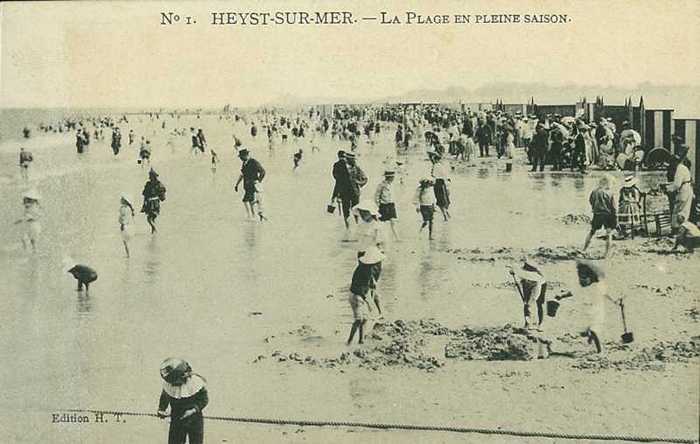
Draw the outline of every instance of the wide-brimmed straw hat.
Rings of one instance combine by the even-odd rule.
[[[120,198],[130,204],[133,204],[133,201],[131,197],[126,193],[122,192],[120,195]]]
[[[361,210],[366,211],[373,215],[379,215],[379,213],[378,209],[376,205],[373,201],[369,200],[364,200],[360,202],[354,207],[353,206],[353,211],[357,213]]]
[[[379,263],[384,260],[385,256],[377,247],[370,247],[365,253],[365,254],[358,259],[363,264],[371,265]]]
[[[32,188],[33,189],[28,190],[23,193],[23,198],[37,201],[41,199],[41,196],[36,189]]]
[[[624,186],[630,187],[636,185],[638,182],[637,177],[633,175],[629,175],[624,178]]]

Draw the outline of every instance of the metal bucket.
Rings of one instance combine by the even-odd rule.
[[[554,300],[550,300],[549,302],[548,300],[546,305],[547,311],[547,315],[551,317],[555,317],[560,304],[559,302]]]
[[[633,333],[631,332],[626,332],[621,336],[623,344],[628,344],[633,342],[634,340]]]

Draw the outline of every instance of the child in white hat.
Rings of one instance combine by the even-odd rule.
[[[395,202],[393,196],[393,184],[396,173],[394,170],[386,170],[384,173],[384,180],[379,184],[375,193],[375,202],[378,206],[378,210],[380,215],[379,220],[383,222],[389,222],[393,236],[396,241],[400,240],[395,226],[398,219]]]
[[[22,238],[22,241],[25,249],[27,249],[28,245],[31,245],[33,251],[36,251],[36,244],[41,231],[41,226],[40,222],[41,214],[41,207],[39,203],[40,196],[36,190],[32,189],[23,194],[24,216],[15,222],[15,224],[25,223],[25,232]]]
[[[380,212],[375,204],[369,200],[363,200],[352,209],[353,213],[358,218],[358,227],[357,231],[358,243],[358,259],[367,252],[370,248],[382,246],[381,228],[379,221]]]
[[[381,274],[381,263],[384,257],[380,250],[375,247],[369,250],[359,259],[359,263],[355,269],[352,278],[350,290],[351,294],[349,300],[353,313],[353,322],[347,344],[351,344],[354,337],[355,333],[359,332],[359,344],[363,344],[364,330],[364,326],[372,309],[371,303],[367,300],[367,295],[371,292],[376,306],[381,317],[382,313],[379,298],[379,296],[376,291],[376,286]]]

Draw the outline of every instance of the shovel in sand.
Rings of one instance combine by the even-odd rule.
[[[621,336],[622,341],[624,344],[628,344],[633,342],[634,341],[634,337],[632,332],[627,330],[627,326],[626,321],[624,309],[624,304],[621,299],[619,303],[619,307],[620,305],[622,319],[624,332]]]

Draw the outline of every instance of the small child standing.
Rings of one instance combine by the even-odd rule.
[[[85,287],[86,295],[89,291],[89,285],[93,282],[97,280],[98,276],[97,272],[89,266],[80,264],[76,264],[71,268],[67,270],[78,282],[77,291],[82,291],[83,287]]]
[[[202,412],[209,402],[206,386],[206,380],[201,376],[192,372],[192,368],[186,361],[176,358],[168,358],[161,364],[160,373],[163,380],[157,415],[162,419],[168,416],[166,410],[170,405],[170,424],[168,442],[174,444],[184,443],[188,439],[189,444],[203,444],[203,417]]]
[[[614,200],[614,197],[610,189],[612,180],[609,175],[605,175],[599,179],[598,187],[591,192],[589,199],[593,214],[593,218],[591,223],[591,227],[585,239],[583,251],[586,251],[589,246],[593,236],[600,228],[605,228],[606,232],[606,240],[605,257],[607,257],[610,250],[612,233],[616,228],[618,224],[616,211],[617,207]]]
[[[20,148],[19,160],[20,172],[22,178],[27,182],[29,178],[28,170],[30,165],[33,160],[33,157],[31,153],[23,148]]]
[[[210,148],[211,160],[211,170],[213,174],[215,174],[217,169],[218,157],[217,152],[216,154],[215,150]]]
[[[293,171],[295,171],[299,168],[303,155],[303,151],[304,150],[300,149],[293,156],[293,162],[294,164]]]
[[[376,291],[376,286],[381,274],[381,262],[384,257],[377,247],[373,247],[367,251],[360,257],[359,262],[353,274],[350,288],[351,294],[349,300],[353,315],[353,322],[347,344],[350,345],[356,332],[359,332],[359,344],[363,344],[364,340],[364,327],[368,317],[368,313],[372,311],[371,303],[367,299],[368,293],[372,293],[380,315],[381,311]]]
[[[433,240],[433,217],[435,209],[435,194],[433,190],[433,183],[432,179],[426,177],[419,180],[419,186],[416,191],[414,202],[416,206],[416,211],[422,215],[422,224],[420,230],[421,232],[427,225],[429,234],[429,240]]]
[[[126,254],[127,258],[130,257],[130,253],[128,243],[132,235],[130,228],[129,228],[134,219],[135,213],[130,197],[123,193],[121,194],[120,200],[119,217],[120,231]]]
[[[30,244],[33,251],[36,251],[36,244],[41,231],[41,226],[40,222],[41,214],[41,207],[39,203],[40,197],[37,191],[32,189],[32,190],[26,192],[23,196],[24,213],[23,217],[15,222],[15,224],[25,223],[26,227],[26,230],[22,238],[22,242],[26,250]]]
[[[507,131],[505,147],[504,155],[506,159],[506,172],[510,173],[512,170],[514,152],[515,148],[514,141],[515,140],[514,133],[515,129],[511,126],[508,126],[506,130]]]
[[[601,339],[605,323],[605,298],[617,305],[621,305],[621,300],[615,301],[609,296],[607,284],[604,271],[597,265],[590,261],[584,260],[578,260],[576,266],[579,282],[581,286],[588,294],[584,294],[583,301],[589,315],[589,321],[587,327],[582,335],[588,338],[588,344],[594,343],[598,353],[603,352],[603,347]]]
[[[385,179],[379,184],[375,193],[375,202],[378,206],[378,210],[380,215],[379,220],[383,222],[389,222],[393,236],[396,241],[400,240],[396,229],[397,213],[393,196],[392,190],[396,172],[392,170],[386,170],[384,174]]]
[[[261,222],[269,220],[264,214],[264,210],[263,201],[264,203],[263,194],[263,186],[259,181],[255,181],[254,186],[255,190],[254,194],[254,198],[252,207],[257,209],[258,215]]]

